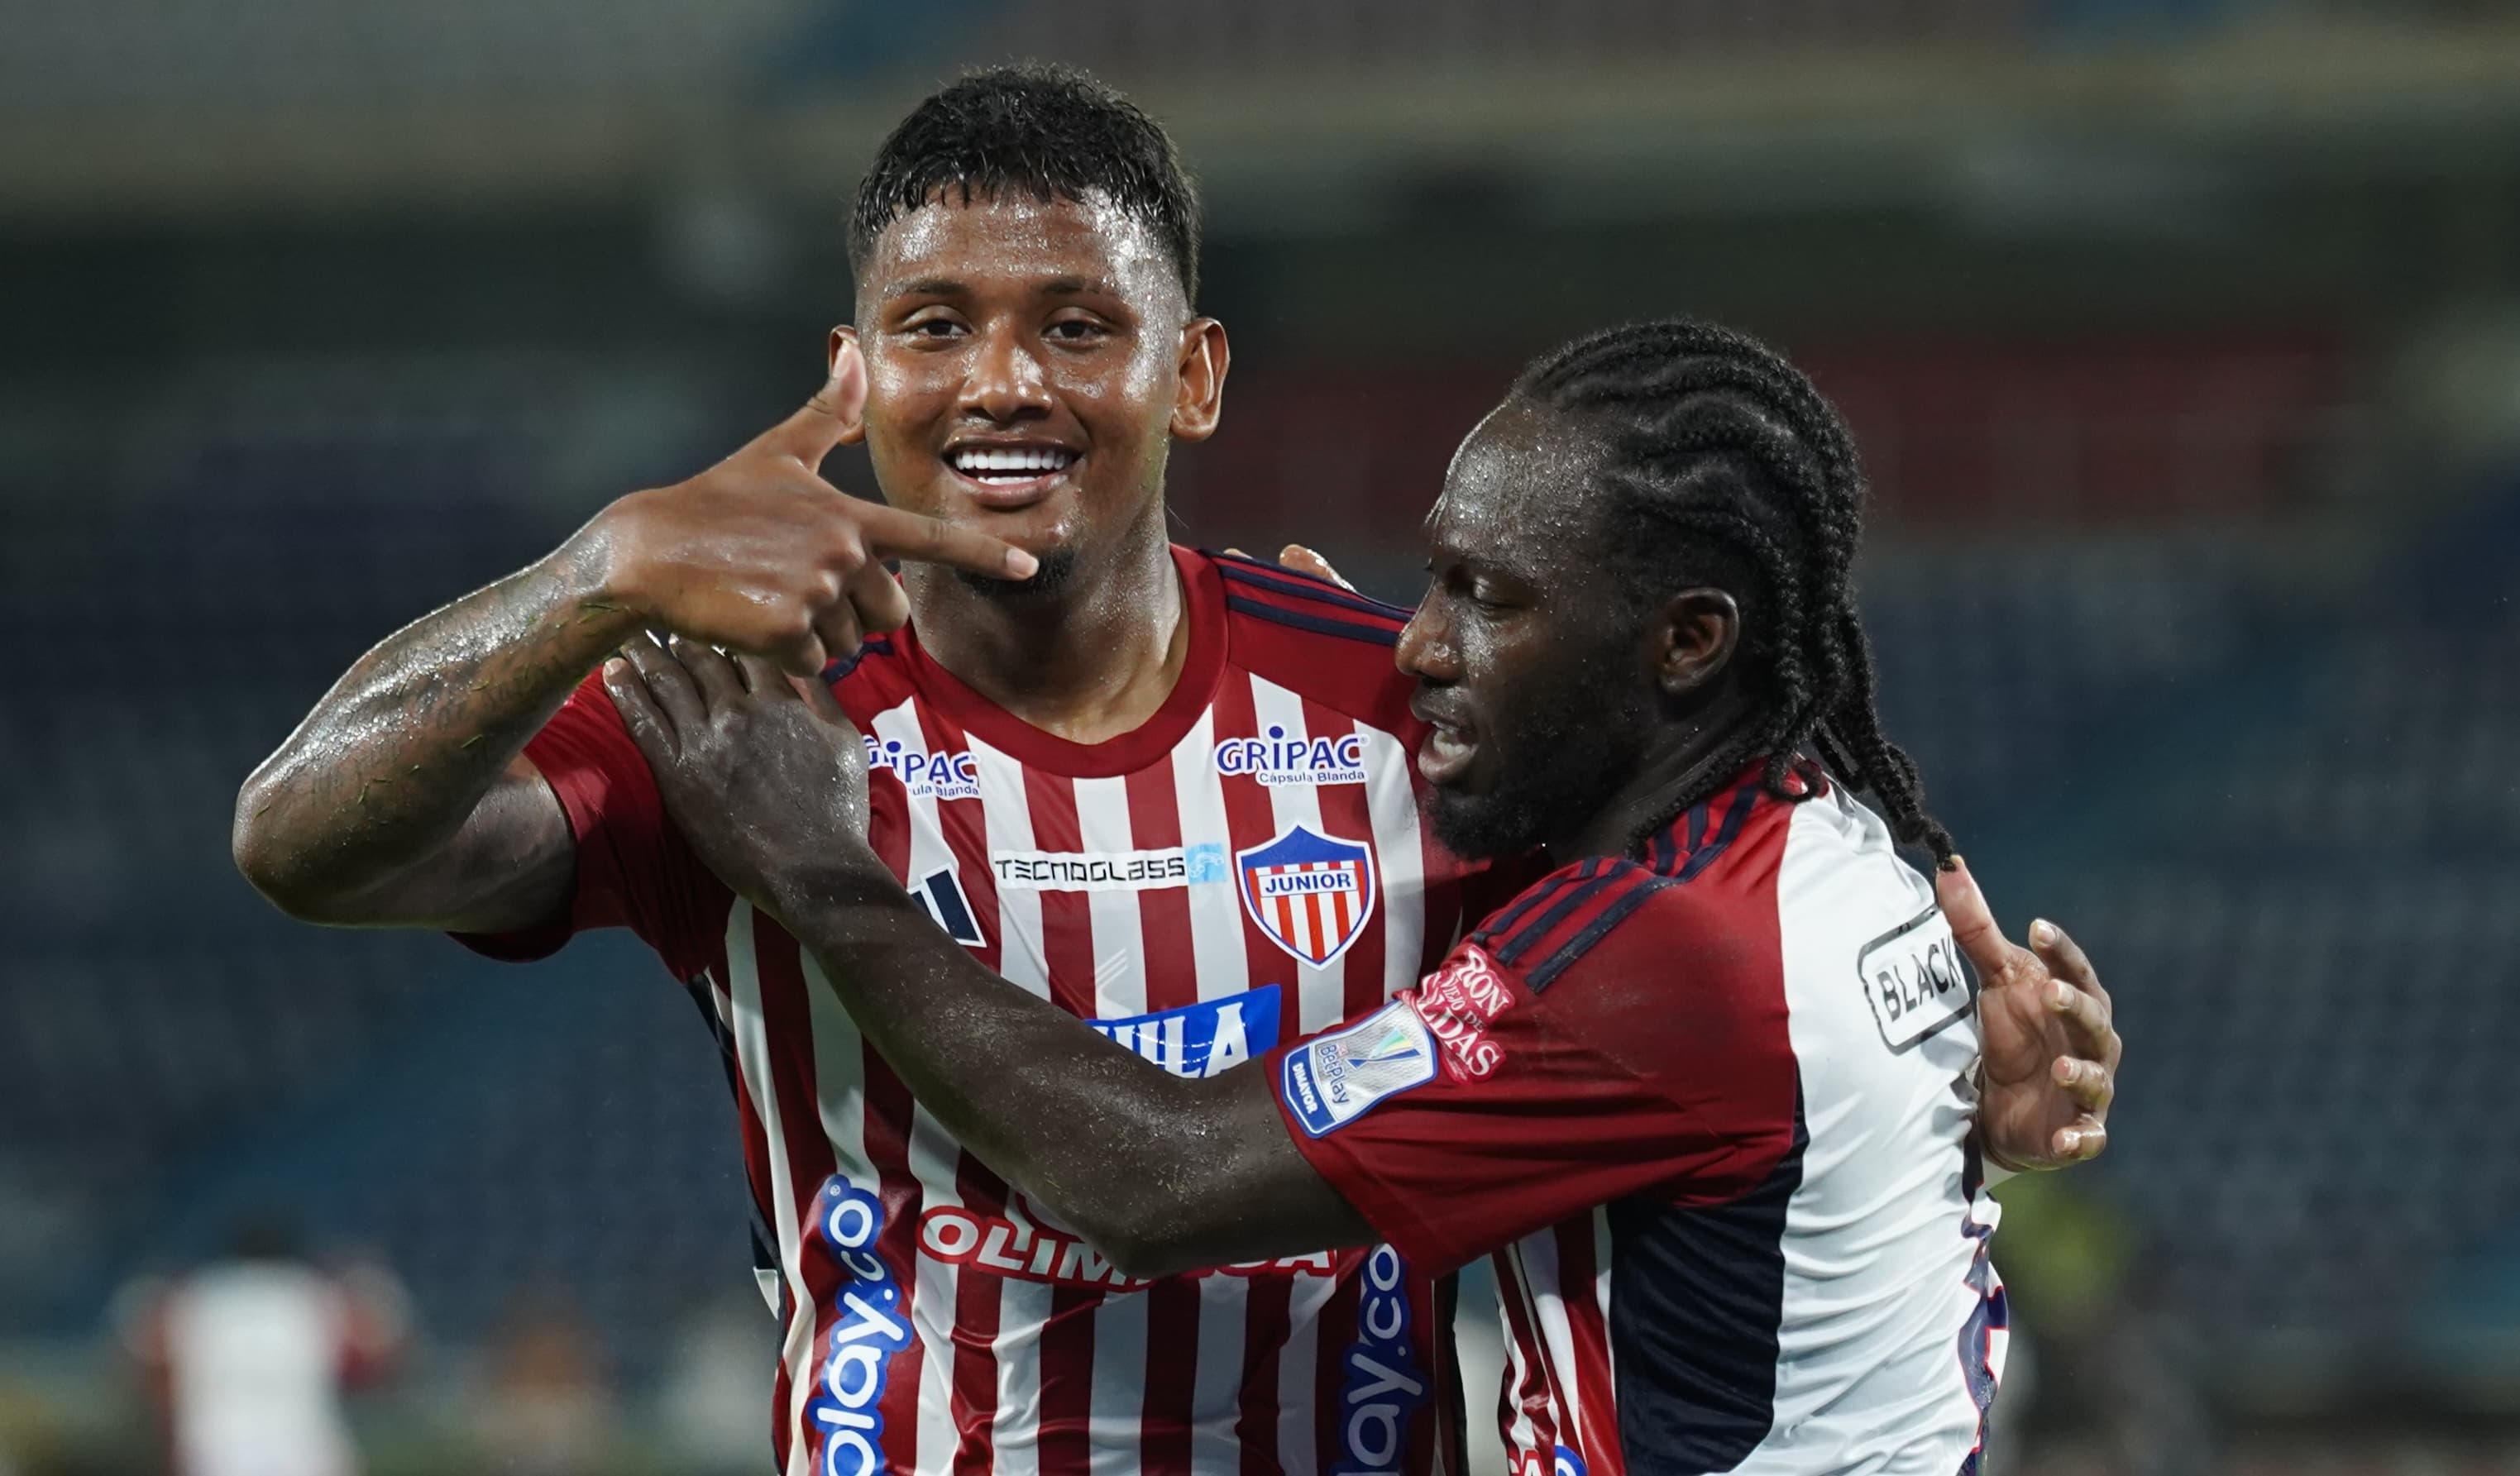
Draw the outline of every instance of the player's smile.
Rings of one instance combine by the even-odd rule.
[[[948,444],[942,458],[949,470],[967,485],[968,496],[982,508],[997,512],[1015,512],[1043,502],[1063,486],[1082,480],[1083,452],[1042,439],[974,436],[959,437]]]

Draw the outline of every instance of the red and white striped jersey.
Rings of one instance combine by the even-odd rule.
[[[1418,990],[1324,1036],[1283,1046],[1270,1061],[1289,1133],[1308,1157],[1418,1269],[1433,1274],[1493,1254],[1509,1354],[1501,1412],[1514,1476],[1974,1472],[2005,1344],[2005,1304],[1986,1252],[1996,1217],[1969,1147],[1978,1039],[1973,984],[1924,878],[1899,861],[1879,818],[1831,785],[1798,805],[1766,794],[1755,770],[1626,857],[1590,860],[1550,874],[1481,924]]]
[[[665,821],[648,770],[599,685],[589,682],[526,749],[566,808],[579,847],[571,915],[530,934],[466,941],[500,958],[541,957],[588,926],[632,926],[698,996],[731,1058],[770,1292],[785,1320],[774,1440],[783,1472],[1037,1473],[1433,1471],[1450,1441],[1449,1340],[1429,1289],[1390,1249],[1315,1255],[1149,1282],[1130,1280],[950,1140],[871,1050],[795,941],[706,873]],[[1420,735],[1390,654],[1406,613],[1268,564],[1175,550],[1191,628],[1177,689],[1141,729],[1090,746],[1040,733],[981,697],[926,655],[914,628],[872,641],[829,677],[869,745],[873,846],[940,925],[991,968],[1178,1074],[1210,1075],[1379,1005],[1442,958],[1461,924],[1469,867],[1444,853],[1421,821],[1413,757]]]

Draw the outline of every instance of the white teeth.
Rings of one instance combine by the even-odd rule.
[[[955,469],[964,474],[990,480],[1022,479],[1062,470],[1077,460],[1076,453],[1060,447],[1028,447],[995,448],[965,447],[952,452],[950,460]]]

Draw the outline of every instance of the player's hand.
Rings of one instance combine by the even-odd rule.
[[[2122,1052],[2109,997],[2082,950],[2051,922],[2033,922],[2029,950],[2004,939],[1965,864],[1957,859],[1935,878],[1938,899],[1958,944],[1981,977],[1979,1007],[1984,1078],[1977,1118],[1982,1146],[1992,1162],[2015,1171],[2060,1168],[2095,1157],[2107,1144],[2106,1121]]]
[[[719,647],[765,657],[790,673],[810,677],[855,649],[866,633],[896,629],[908,618],[907,599],[881,561],[894,558],[931,561],[997,578],[1027,578],[1037,566],[1031,555],[995,538],[934,518],[845,496],[817,473],[832,448],[860,434],[866,395],[865,365],[854,342],[842,343],[828,382],[804,407],[714,467],[686,481],[625,496],[597,516],[571,540],[595,557],[605,600],[649,623]]]
[[[1334,584],[1353,593],[1355,587],[1348,581],[1320,554],[1304,546],[1290,543],[1282,549],[1277,561],[1283,566]],[[1249,557],[1238,548],[1227,548],[1225,553],[1238,557]]]
[[[880,869],[866,845],[868,775],[864,740],[820,678],[792,679],[760,657],[726,655],[699,642],[674,635],[662,647],[644,637],[635,639],[602,670],[605,686],[653,775],[668,816],[701,861],[734,890],[765,906],[778,879],[792,868],[861,859]]]

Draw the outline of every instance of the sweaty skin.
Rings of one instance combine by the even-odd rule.
[[[654,774],[666,809],[702,862],[813,952],[857,1024],[950,1134],[1134,1276],[1371,1243],[1372,1230],[1292,1144],[1263,1071],[1177,1079],[1044,1001],[1007,985],[935,928],[866,844],[867,782],[862,741],[823,683],[789,684],[769,666],[677,640],[664,649],[639,641],[604,668],[607,688]],[[1499,542],[1523,482],[1510,456],[1489,476],[1465,454],[1432,524],[1435,580],[1402,639],[1397,657],[1460,731],[1498,738],[1534,674],[1599,646],[1604,618],[1575,581],[1552,577],[1549,538]],[[1957,936],[1984,974],[1994,1056],[2042,1063],[1989,1075],[1981,1128],[2002,1163],[2067,1161],[2096,1150],[2118,1046],[2089,962],[2055,931],[2037,955],[2005,945],[1973,891],[1947,885]],[[1652,722],[1631,782],[1597,810],[1567,817],[1553,838],[1566,855],[1610,854],[1691,782],[1739,713],[1719,692],[1738,637],[1738,609],[1720,591],[1684,591],[1629,635],[1639,679],[1676,696],[1702,689],[1719,699],[1684,706],[1689,718]],[[1496,752],[1449,777],[1490,790],[1510,757]]]

